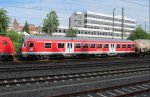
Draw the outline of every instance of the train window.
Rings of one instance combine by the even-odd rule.
[[[95,48],[95,44],[91,44],[90,46],[91,48]]]
[[[117,44],[117,48],[120,48],[120,44]]]
[[[88,48],[88,44],[83,44],[83,48]]]
[[[132,45],[128,44],[128,48],[131,48],[131,46]]]
[[[3,44],[7,44],[7,41],[5,40],[3,40]]]
[[[132,48],[134,48],[134,46],[136,45],[132,44]]]
[[[81,47],[80,43],[76,43],[75,47],[77,48],[81,48]]]
[[[24,47],[26,47],[26,43],[24,41],[23,46]]]
[[[126,45],[124,44],[123,43],[122,48],[126,48]]]
[[[51,43],[45,43],[45,48],[51,48]]]
[[[34,47],[34,43],[30,42],[32,43],[29,43],[29,47]]]
[[[58,48],[64,48],[64,43],[58,43]]]
[[[104,44],[104,48],[108,48],[109,47],[108,44]]]
[[[102,48],[102,44],[98,44],[98,48]]]

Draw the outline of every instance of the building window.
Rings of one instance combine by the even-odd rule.
[[[83,48],[88,48],[88,44],[83,44]]]
[[[102,48],[102,44],[98,44],[98,48]]]
[[[77,48],[81,48],[81,47],[80,43],[76,43],[75,47]]]
[[[58,31],[61,33],[61,30]]]
[[[64,43],[58,43],[58,48],[64,48]]]
[[[45,48],[51,48],[51,43],[45,43]]]

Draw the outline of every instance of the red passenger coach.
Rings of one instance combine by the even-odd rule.
[[[14,52],[14,47],[12,42],[9,37],[0,36],[0,60],[13,60]]]
[[[37,36],[35,37],[25,37],[24,40],[21,50],[21,53],[22,57],[31,57],[42,58],[45,56],[79,56],[88,55],[88,56],[92,55],[97,56],[108,55],[108,56],[124,54],[134,54],[135,52],[135,42],[128,40],[110,39],[91,38],[76,38],[58,37],[46,37],[42,36],[38,37]]]

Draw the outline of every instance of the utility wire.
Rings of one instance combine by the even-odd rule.
[[[149,5],[142,4],[130,1],[126,0],[119,0],[121,1],[134,4],[146,7],[149,7]]]

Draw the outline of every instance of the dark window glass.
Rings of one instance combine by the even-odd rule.
[[[102,48],[102,44],[98,44],[98,48]]]
[[[3,44],[7,44],[7,41],[5,40],[3,40]]]
[[[88,44],[83,44],[83,48],[88,48]]]
[[[126,48],[126,45],[124,44],[123,43],[122,48]]]
[[[81,47],[80,43],[76,43],[75,47],[77,48],[81,48]]]
[[[134,48],[134,46],[136,45],[132,44],[132,48]]]
[[[34,43],[30,43],[29,46],[30,47],[34,47]]]
[[[120,44],[117,44],[117,48],[120,48]]]
[[[104,48],[108,48],[109,47],[108,44],[104,44]]]
[[[64,48],[64,43],[58,43],[58,48]]]
[[[90,46],[91,48],[95,48],[95,44],[91,44]]]
[[[128,48],[131,48],[131,45],[129,43]]]
[[[51,48],[51,43],[45,43],[45,48]]]

